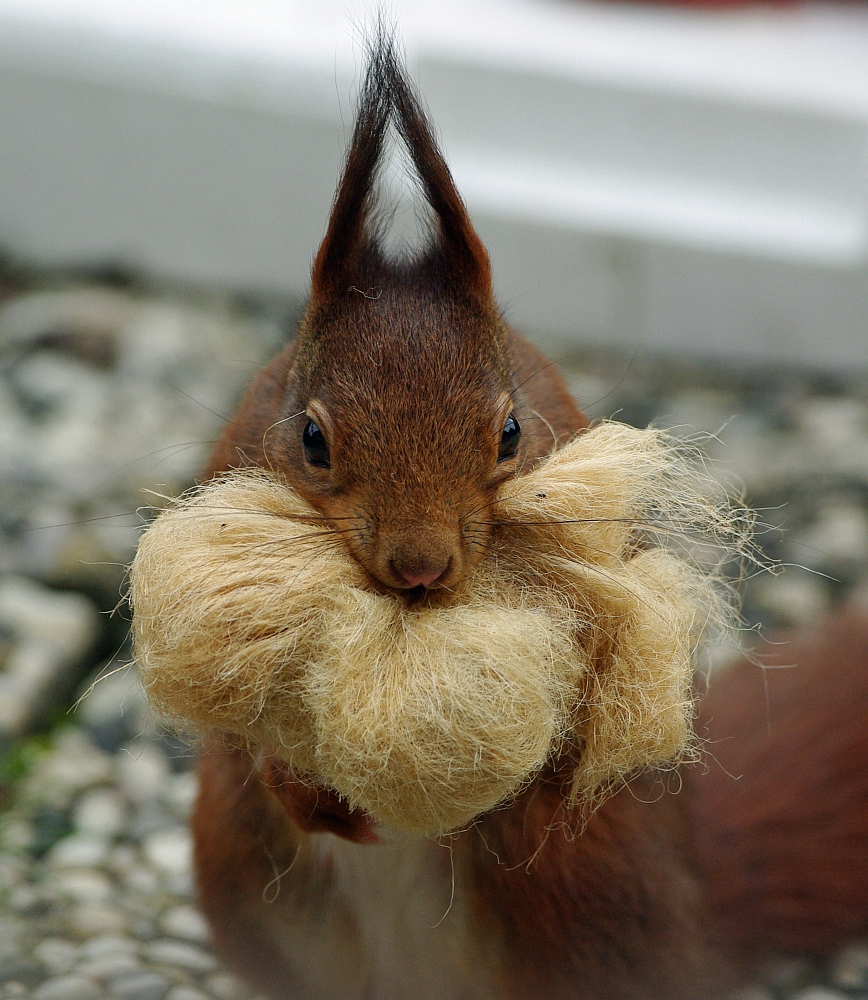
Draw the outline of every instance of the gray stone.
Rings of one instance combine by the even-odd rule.
[[[130,801],[140,803],[156,798],[160,793],[170,774],[169,764],[164,753],[154,744],[139,740],[117,755],[115,762],[115,772],[117,780],[123,792]]]
[[[149,710],[137,676],[131,664],[111,662],[100,668],[96,675],[91,677],[81,691],[75,718],[97,731],[114,725],[119,733],[124,728],[117,723],[126,722],[130,731],[126,739],[145,728]]]
[[[754,985],[743,988],[736,991],[728,996],[727,1000],[775,1000],[773,994],[767,989],[763,987]]]
[[[63,330],[71,337],[78,335],[99,336],[113,340],[124,323],[129,322],[131,314],[138,308],[137,303],[127,295],[111,289],[80,287],[57,291],[42,291],[19,295],[5,302],[0,313],[0,346],[25,346],[48,332]]]
[[[207,944],[209,940],[209,931],[207,923],[202,914],[194,906],[177,906],[165,912],[160,921],[160,927],[168,935],[203,944]]]
[[[26,867],[23,859],[16,857],[0,855],[0,891],[10,888],[24,880]],[[7,812],[3,822],[8,823],[11,818]],[[2,917],[0,917],[0,933],[2,933],[2,926],[3,922]]]
[[[33,957],[52,973],[58,975],[69,972],[77,960],[79,952],[78,948],[73,942],[59,938],[45,938],[37,944],[33,950]]]
[[[126,935],[111,933],[105,933],[92,936],[80,945],[80,953],[83,958],[96,958],[108,955],[134,955],[138,953],[140,947],[139,942]]]
[[[243,984],[234,976],[225,972],[219,972],[210,976],[205,980],[204,985],[208,992],[218,1000],[244,1000],[248,993]]]
[[[121,877],[124,884],[129,890],[146,895],[150,895],[160,891],[162,884],[159,876],[153,869],[141,864],[134,864],[122,873]]]
[[[214,957],[209,953],[196,946],[189,943],[168,939],[162,939],[146,945],[144,949],[144,955],[151,961],[165,965],[172,965],[198,973],[214,971],[216,963]]]
[[[62,683],[64,672],[80,660],[94,641],[99,627],[97,612],[91,601],[82,594],[54,592],[34,581],[18,576],[0,577],[0,628],[14,637],[13,650],[5,657],[4,669],[0,674],[0,732],[9,737],[21,736],[46,709],[49,701]]]
[[[185,876],[190,874],[192,862],[192,841],[187,829],[179,826],[154,832],[144,841],[143,848],[146,859],[158,870],[169,876]]]
[[[176,817],[182,821],[186,822],[190,814],[198,792],[198,784],[195,772],[191,771],[170,776],[163,786],[162,793],[162,799]]]
[[[0,967],[0,984],[11,982],[19,982],[25,985],[32,985],[40,981],[43,976],[43,968],[36,962],[23,958],[5,959]]]
[[[762,978],[774,988],[782,990],[793,990],[804,985],[809,981],[813,971],[812,965],[808,959],[798,956],[793,956],[773,961],[767,968]]]
[[[12,911],[23,914],[29,913],[40,904],[41,900],[40,894],[36,888],[29,884],[24,884],[13,887],[7,898],[7,904]]]
[[[13,817],[7,819],[0,829],[0,836],[3,848],[10,852],[16,852],[29,850],[34,841],[34,829],[32,823],[21,817]]]
[[[107,860],[109,849],[108,840],[104,837],[95,836],[91,834],[73,834],[59,840],[50,851],[45,861],[52,867],[61,868],[94,867],[102,864]]]
[[[104,933],[121,933],[127,929],[127,921],[123,914],[113,907],[106,905],[86,904],[78,907],[71,913],[69,918],[70,926],[79,934],[86,936]]]
[[[110,995],[118,1000],[163,1000],[170,988],[170,982],[162,974],[154,972],[143,972],[116,978],[110,981],[109,986]]]
[[[86,977],[73,974],[53,978],[44,982],[32,992],[32,1000],[96,1000],[100,997],[101,991],[99,985],[93,980]]]
[[[868,944],[862,943],[855,943],[841,950],[833,959],[830,966],[830,980],[837,987],[850,990],[865,989],[868,985]]]
[[[828,609],[831,602],[831,595],[828,581],[795,566],[776,576],[765,575],[755,581],[752,588],[754,599],[764,610],[772,614],[777,622],[787,625],[804,626],[819,620]]]
[[[145,840],[154,832],[178,826],[177,819],[162,802],[152,799],[139,804],[127,831],[129,837],[135,840]]]
[[[98,749],[82,728],[69,726],[55,732],[51,753],[35,767],[25,783],[24,793],[27,801],[46,802],[65,802],[82,790],[110,779],[113,759]]]
[[[802,531],[792,534],[787,543],[787,547],[793,559],[810,567],[821,568],[831,565],[860,563],[868,557],[868,515],[861,505],[849,500],[833,499],[823,505],[814,523]]]
[[[138,957],[129,953],[119,952],[90,958],[80,962],[75,969],[76,973],[101,981],[117,978],[126,974],[139,971],[141,967]]]
[[[74,826],[79,833],[98,838],[112,838],[121,833],[124,828],[126,819],[126,805],[122,796],[116,789],[98,788],[85,792],[75,805],[72,818]]]
[[[106,875],[98,871],[86,869],[70,869],[59,873],[49,882],[51,888],[64,897],[83,904],[104,903],[110,900],[114,891],[113,883]]]
[[[170,991],[165,1000],[210,1000],[207,994],[187,986],[177,986]]]

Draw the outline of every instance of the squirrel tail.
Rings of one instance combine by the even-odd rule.
[[[746,958],[765,950],[821,954],[868,931],[868,664],[868,615],[847,609],[828,619],[821,627],[790,642],[781,643],[760,665],[744,662],[713,682],[702,704],[698,732],[708,740],[705,768],[687,774],[695,831],[696,862],[723,943]]]

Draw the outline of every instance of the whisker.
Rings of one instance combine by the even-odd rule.
[[[125,511],[112,514],[83,518],[76,520],[47,525],[29,526],[17,529],[20,533],[24,533],[36,531],[56,529],[61,527],[74,526],[87,523],[103,521],[118,518],[135,516],[135,511]]]
[[[198,405],[203,409],[215,416],[227,424],[233,422],[230,418],[223,415],[212,409],[183,390],[176,386],[172,386],[176,391]]]

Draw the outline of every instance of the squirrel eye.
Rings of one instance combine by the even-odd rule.
[[[520,426],[514,414],[510,414],[506,421],[502,432],[498,455],[498,462],[515,456],[521,437],[521,431]]]
[[[309,418],[302,433],[302,442],[307,460],[313,465],[326,468],[330,468],[330,458],[328,446],[324,435],[316,423]]]

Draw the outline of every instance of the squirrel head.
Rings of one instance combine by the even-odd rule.
[[[373,578],[389,588],[448,587],[456,583],[484,552],[489,530],[486,515],[498,486],[517,471],[523,456],[505,325],[494,301],[488,255],[470,221],[423,109],[389,38],[381,33],[371,54],[351,142],[325,237],[313,263],[311,296],[298,333],[295,357],[288,372],[282,408],[286,416],[269,432],[269,458],[304,497],[337,527],[352,553]],[[422,251],[394,258],[385,253],[377,212],[375,184],[390,126],[406,145],[430,214],[430,238]]]

